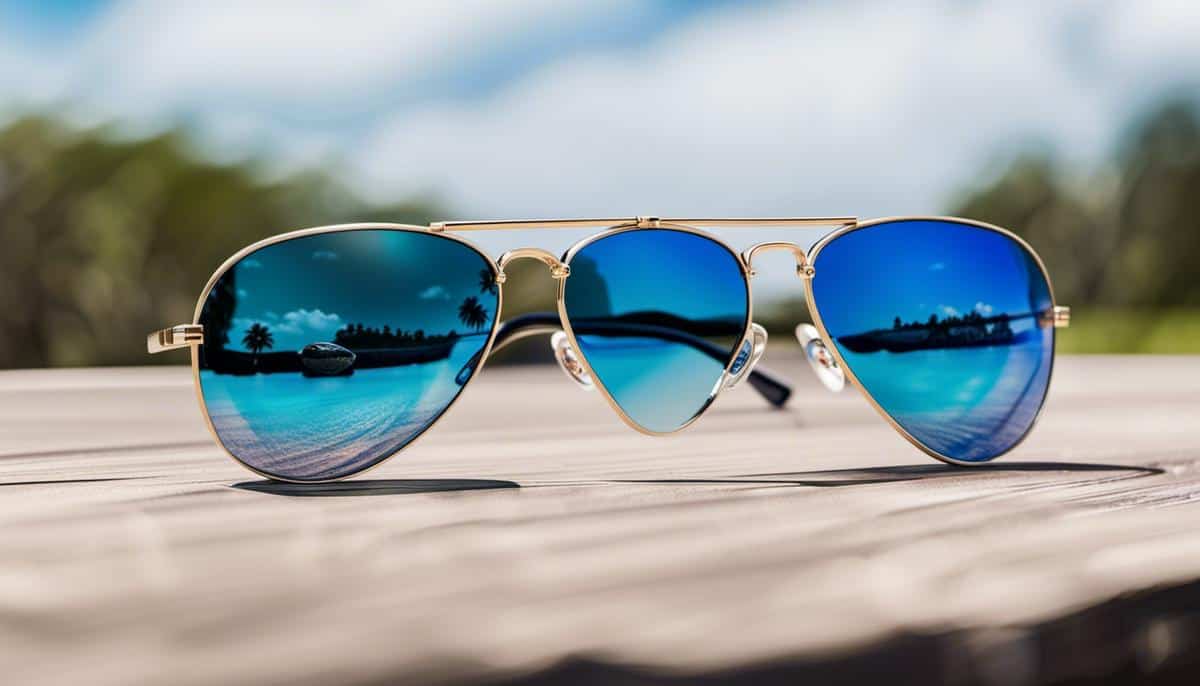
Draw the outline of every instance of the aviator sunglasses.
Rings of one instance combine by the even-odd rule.
[[[669,434],[688,426],[710,407],[721,392],[745,380],[773,406],[783,407],[792,391],[787,383],[756,365],[766,346],[767,332],[752,321],[751,280],[755,256],[775,249],[792,253],[812,324],[798,324],[796,335],[821,382],[836,392],[849,380],[903,437],[934,458],[961,466],[987,462],[1013,449],[1029,434],[1046,397],[1053,365],[1056,328],[1069,324],[1069,308],[1056,305],[1046,268],[1030,246],[1010,231],[976,221],[937,217],[889,218],[861,222],[851,217],[743,219],[635,219],[445,222],[424,227],[388,224],[339,225],[291,232],[260,241],[240,251],[218,268],[199,297],[192,323],[161,330],[147,337],[150,353],[190,346],[195,384],[202,411],[217,442],[237,461],[260,475],[284,481],[319,482],[354,476],[388,459],[430,429],[479,373],[488,355],[529,334],[549,334],[556,359],[568,375],[585,388],[598,390],[627,425],[647,434]],[[500,322],[505,268],[518,258],[542,261],[558,284],[556,313],[533,313]],[[455,233],[474,229],[597,228],[602,231],[576,243],[560,257],[538,248],[513,249],[495,260]],[[826,226],[834,229],[807,250],[788,241],[757,243],[740,254],[702,228],[739,226]]]

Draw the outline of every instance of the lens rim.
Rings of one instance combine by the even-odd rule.
[[[255,474],[271,480],[302,484],[332,483],[361,475],[387,462],[425,436],[443,418],[463,395],[471,382],[479,376],[488,358],[498,330],[503,304],[503,279],[497,278],[500,272],[497,262],[473,243],[457,235],[432,231],[428,227],[391,223],[352,223],[314,227],[291,231],[266,238],[244,247],[225,260],[214,272],[202,290],[193,313],[192,324],[201,327],[201,316],[208,295],[222,276],[248,255],[270,245],[313,235],[357,231],[390,231],[421,234],[460,243],[478,254],[492,272],[497,288],[497,307],[488,336],[475,370],[457,394],[428,426],[398,449],[369,465],[339,476],[326,478],[302,479],[274,474],[260,470],[239,458],[225,446],[213,423],[205,401],[200,378],[200,364],[201,345],[190,346],[193,385],[202,416],[211,436],[224,453],[239,464]]]
[[[877,413],[910,443],[926,454],[940,461],[957,466],[976,467],[990,463],[1014,450],[1024,442],[1032,432],[1042,415],[1052,382],[1056,357],[1057,333],[1052,336],[1050,362],[1045,391],[1040,401],[1033,420],[1022,435],[1007,448],[986,460],[966,461],[943,454],[930,447],[909,432],[892,417],[875,399],[867,388],[859,381],[852,368],[842,356],[822,321],[814,295],[813,286],[814,278],[805,278],[804,282],[806,299],[811,317],[828,349],[847,376],[860,391]],[[1005,236],[1032,257],[1046,282],[1052,309],[1058,306],[1051,278],[1041,257],[1029,243],[1010,230],[981,221],[952,216],[916,215],[883,217],[853,224],[833,231],[818,240],[809,251],[808,260],[814,271],[819,269],[817,259],[824,248],[837,239],[855,231],[892,223],[922,221],[950,223],[991,231]]]
[[[682,431],[695,422],[710,409],[717,399],[726,389],[731,367],[737,357],[737,353],[752,335],[753,309],[753,298],[750,271],[742,255],[721,239],[707,232],[682,224],[655,220],[648,223],[635,222],[617,225],[576,242],[564,252],[561,262],[569,268],[572,260],[581,250],[593,243],[624,232],[652,229],[669,230],[692,234],[709,240],[729,253],[737,265],[746,290],[746,315],[741,336],[733,347],[717,385],[717,390],[689,420],[670,431],[656,431],[645,427],[627,414],[615,399],[592,367],[578,341],[572,328],[565,300],[565,294],[568,278],[559,279],[557,298],[557,310],[567,338],[585,369],[611,408],[626,425],[643,434],[653,436],[668,436]]]

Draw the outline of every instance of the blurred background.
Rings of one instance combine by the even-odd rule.
[[[1074,306],[1073,324],[1059,339],[1065,352],[1197,353],[1200,344],[1200,3],[1174,0],[867,2],[826,0],[746,2],[654,0],[454,2],[325,1],[0,0],[0,368],[183,362],[182,356],[147,357],[143,337],[152,329],[187,321],[208,275],[230,254],[256,239],[291,229],[337,222],[576,216],[687,215],[958,214],[1008,226],[1027,238],[1045,258],[1061,302]],[[807,316],[786,259],[755,279],[757,318],[779,335]],[[549,307],[554,287],[541,265],[522,265],[506,285],[505,316]],[[471,234],[491,254],[525,244],[561,251],[581,234],[549,231]],[[740,250],[771,231],[734,229],[721,234]],[[785,236],[809,244],[821,233],[807,230]]]

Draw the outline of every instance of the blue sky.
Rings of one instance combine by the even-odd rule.
[[[371,199],[390,202],[417,194],[441,198],[458,218],[489,217],[676,215],[924,214],[942,211],[954,194],[1030,144],[1053,148],[1081,168],[1104,158],[1130,116],[1168,93],[1200,94],[1200,3],[1171,0],[929,0],[899,4],[882,0],[782,0],[757,2],[468,0],[440,3],[397,3],[390,0],[217,0],[201,3],[166,0],[0,1],[0,117],[50,109],[82,124],[113,123],[132,136],[184,124],[216,159],[265,158],[277,174],[319,164]],[[567,233],[481,238],[493,252],[519,243],[559,250],[578,235]],[[767,286],[793,285],[786,265],[764,275]],[[725,233],[739,248],[759,234]]]
[[[26,0],[0,0],[0,24],[9,27],[19,36],[24,36],[28,38],[65,36],[84,26],[111,3],[104,0],[48,0],[44,2],[30,2]]]

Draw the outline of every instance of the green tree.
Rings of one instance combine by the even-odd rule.
[[[265,180],[256,163],[214,164],[197,155],[178,131],[139,140],[120,139],[105,129],[75,130],[45,118],[28,117],[0,127],[0,321],[0,368],[109,364],[181,363],[179,355],[146,356],[145,333],[158,328],[191,320],[196,300],[213,271],[232,253],[258,239],[294,228],[349,221],[427,222],[441,213],[423,200],[384,207],[367,205],[323,175],[307,173],[280,180]],[[213,296],[227,301],[237,296],[231,279]],[[228,341],[228,321],[211,343],[220,346]]]
[[[1031,243],[1047,263],[1059,301],[1073,304],[1127,307],[1200,306],[1200,231],[1195,230],[1200,206],[1200,115],[1191,102],[1169,102],[1135,122],[1106,165],[1082,176],[1067,169],[1045,153],[1028,154],[1014,161],[998,178],[968,194],[952,212],[1012,228]]]

